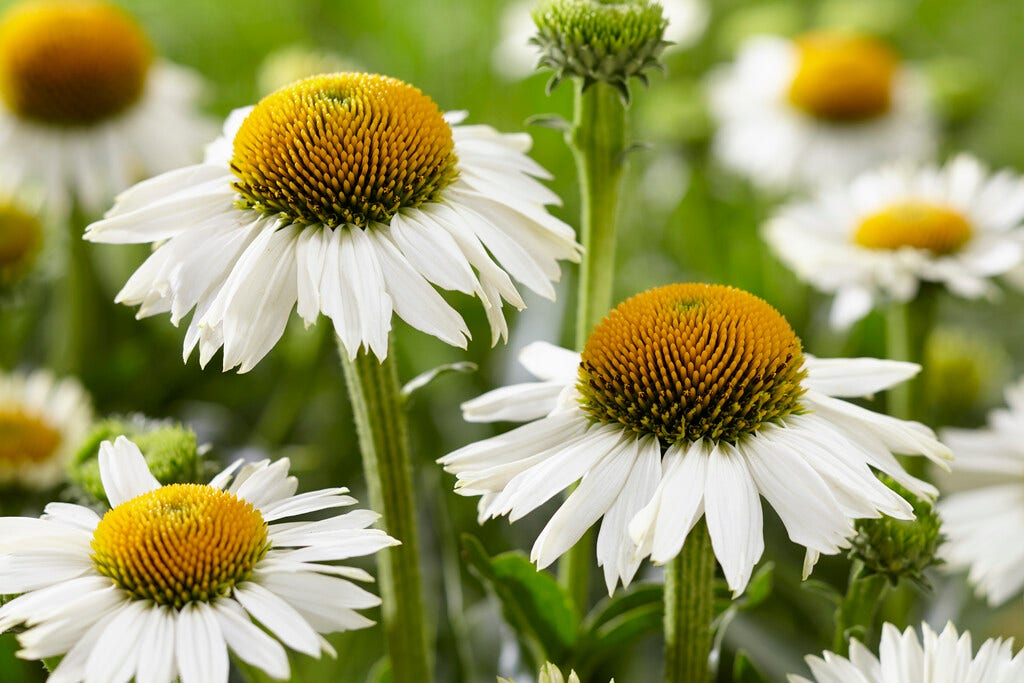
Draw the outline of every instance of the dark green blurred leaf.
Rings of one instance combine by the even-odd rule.
[[[768,679],[759,671],[751,661],[745,651],[739,650],[734,661],[733,674],[733,683],[770,683]]]
[[[514,630],[533,660],[534,667],[539,668],[546,660],[559,664],[566,660],[578,640],[579,622],[573,602],[551,575],[537,570],[524,553],[510,552],[491,557],[476,538],[468,534],[461,536],[465,555],[469,565],[495,594],[500,602],[506,621]]]
[[[587,617],[578,653],[574,660],[574,667],[585,676],[609,656],[621,652],[636,640],[646,635],[657,632],[662,628],[663,614],[663,586],[659,584],[637,584],[627,590],[604,600],[595,607]]]

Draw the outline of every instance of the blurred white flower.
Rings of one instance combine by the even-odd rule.
[[[334,650],[320,634],[362,628],[374,623],[355,611],[380,605],[380,599],[351,582],[373,580],[364,570],[324,563],[367,555],[398,543],[381,531],[367,528],[379,515],[361,509],[311,522],[283,521],[308,513],[334,509],[354,503],[343,488],[324,489],[296,495],[297,479],[288,475],[289,460],[232,465],[207,485],[185,484],[159,485],[136,446],[123,437],[100,445],[101,476],[112,507],[102,518],[87,507],[51,502],[42,518],[0,517],[0,594],[23,594],[0,607],[0,632],[23,623],[29,628],[18,634],[21,658],[38,659],[64,656],[48,680],[54,683],[87,681],[216,682],[228,681],[228,648],[241,660],[280,680],[289,678],[289,665],[284,646],[314,657]]]
[[[588,528],[603,517],[597,541],[597,558],[610,593],[619,581],[628,586],[644,556],[666,563],[679,553],[691,529],[705,517],[715,554],[733,591],[743,591],[763,550],[761,495],[777,511],[793,541],[807,547],[809,568],[820,553],[837,553],[854,533],[853,519],[886,515],[912,520],[912,506],[877,479],[873,469],[886,473],[916,495],[933,498],[936,489],[906,473],[892,454],[921,454],[940,462],[950,454],[927,427],[878,414],[834,397],[866,396],[908,379],[920,370],[915,364],[871,359],[818,359],[803,355],[800,342],[783,317],[763,300],[740,290],[716,285],[688,284],[651,289],[622,303],[594,329],[582,354],[539,343],[525,348],[520,361],[542,381],[497,389],[463,405],[464,418],[471,421],[530,421],[516,430],[460,448],[438,461],[458,477],[457,493],[480,496],[479,521],[505,514],[514,522],[580,481],[537,538],[530,557],[543,569],[573,546]]]
[[[150,42],[136,21],[114,5],[86,0],[74,3],[45,0],[16,3],[0,18],[0,181],[5,187],[31,188],[44,196],[47,213],[57,219],[65,218],[76,203],[93,216],[107,209],[116,194],[141,178],[193,162],[216,131],[196,108],[202,81],[192,71],[155,58]]]
[[[869,37],[843,32],[817,32],[793,40],[759,35],[745,42],[734,63],[713,71],[709,83],[711,107],[719,126],[713,150],[724,165],[765,189],[786,191],[846,180],[889,160],[926,160],[935,153],[937,130],[923,78],[883,44]]]
[[[921,282],[938,282],[958,296],[973,298],[992,295],[997,289],[991,279],[1024,263],[1024,180],[1007,170],[992,174],[976,160],[962,154],[942,167],[894,165],[857,176],[850,184],[822,189],[811,199],[784,206],[766,227],[765,237],[775,254],[801,278],[822,291],[835,294],[831,320],[836,328],[846,328],[878,306],[890,301],[905,302],[915,298]]]
[[[920,640],[912,627],[901,633],[893,624],[885,623],[877,657],[857,640],[851,641],[849,658],[825,651],[823,657],[809,656],[805,659],[811,670],[812,680],[795,674],[788,677],[791,683],[1018,683],[1024,679],[1024,652],[1013,655],[1013,639],[989,639],[984,642],[975,656],[972,651],[971,635],[968,631],[959,636],[953,624],[949,623],[939,635],[926,624],[922,624]]]
[[[73,378],[56,379],[48,370],[38,370],[28,374],[0,374],[0,484],[36,489],[46,489],[57,485],[63,480],[65,467],[87,433],[93,416],[90,398],[80,384]]]
[[[323,313],[330,318],[350,358],[364,346],[381,358],[386,357],[393,312],[414,327],[463,348],[471,334],[462,318],[431,285],[479,297],[490,323],[492,344],[508,335],[502,300],[518,308],[525,306],[509,274],[539,294],[553,300],[560,259],[578,260],[581,251],[572,228],[549,214],[544,205],[561,203],[556,195],[535,179],[551,177],[525,154],[532,144],[529,135],[503,134],[482,125],[455,125],[462,115],[443,115],[432,100],[415,87],[390,77],[357,73],[339,73],[309,78],[277,91],[250,108],[235,111],[226,121],[224,135],[209,146],[205,162],[153,178],[124,192],[106,219],[88,226],[86,239],[111,243],[159,242],[154,254],[131,276],[116,301],[139,306],[139,318],[170,311],[173,325],[196,308],[185,338],[185,358],[198,345],[202,366],[223,346],[223,367],[249,371],[279,340],[294,306],[308,327]]]
[[[947,539],[940,552],[952,570],[968,570],[968,579],[993,606],[1001,605],[1024,590],[1024,528],[1024,378],[1006,389],[1007,408],[990,413],[987,427],[975,430],[945,428],[941,435],[957,457],[955,472],[981,480],[970,487],[959,487],[943,496],[937,505]]]
[[[514,0],[505,5],[500,17],[500,39],[492,52],[492,66],[499,75],[510,81],[523,79],[535,73],[540,53],[529,42],[537,30],[531,15],[531,11],[537,0]],[[668,23],[663,39],[672,43],[663,54],[670,54],[674,50],[688,47],[697,42],[704,32],[708,22],[710,13],[706,0],[664,0],[661,4]]]

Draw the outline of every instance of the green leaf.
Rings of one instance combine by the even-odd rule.
[[[426,371],[418,375],[403,385],[400,394],[403,401],[408,401],[413,394],[429,384],[441,375],[451,372],[466,373],[475,372],[479,367],[474,363],[465,361],[441,365]]]
[[[571,130],[572,126],[570,122],[560,115],[554,114],[539,114],[528,117],[525,122],[525,126],[533,126],[549,128],[563,132],[567,132]]]
[[[591,612],[586,619],[582,639],[574,665],[578,672],[585,676],[594,670],[607,656],[621,653],[623,649],[636,640],[646,635],[657,632],[662,628],[663,614],[663,586],[659,584],[647,584],[641,583],[602,601]]]
[[[733,674],[733,679],[734,683],[769,683],[768,678],[761,673],[752,662],[747,654],[744,650],[739,650],[734,661]]]
[[[752,609],[763,603],[771,594],[773,589],[774,567],[774,563],[767,562],[758,569],[749,582],[744,594],[742,601],[741,609],[746,610]]]
[[[562,663],[568,658],[579,637],[579,622],[573,602],[549,573],[538,571],[522,552],[510,552],[490,557],[479,541],[469,534],[462,534],[462,543],[468,564],[493,592],[501,604],[505,619],[515,632],[538,668],[547,661]]]

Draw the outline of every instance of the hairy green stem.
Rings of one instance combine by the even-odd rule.
[[[397,371],[392,354],[381,363],[371,354],[361,352],[350,362],[344,348],[340,348],[343,367],[356,425],[372,509],[383,515],[383,526],[389,534],[403,544],[377,553],[378,581],[382,602],[382,618],[391,665],[391,682],[396,683],[427,683],[433,679],[433,668],[428,654],[425,619],[420,578],[412,466],[409,452],[406,419],[401,402]]]
[[[581,207],[580,238],[584,248],[579,280],[575,329],[575,347],[581,351],[593,328],[611,308],[616,244],[616,224],[626,150],[626,108],[616,88],[600,81],[583,90],[582,81],[577,78],[573,125],[567,136],[567,141],[573,151],[578,173]],[[594,556],[593,532],[588,532],[563,557],[559,566],[559,577],[580,613],[586,613],[589,601],[590,571]]]
[[[666,652],[665,683],[707,683],[710,679],[709,658],[713,642],[712,623],[714,612],[714,594],[715,558],[706,524],[702,519],[690,532],[679,555],[667,564],[664,594],[664,628]]]
[[[888,586],[888,578],[878,574],[864,574],[862,562],[856,561],[852,569],[847,593],[837,608],[835,620],[836,625],[832,648],[835,653],[845,657],[849,652],[849,644],[851,637],[855,637],[870,647],[876,613]]]

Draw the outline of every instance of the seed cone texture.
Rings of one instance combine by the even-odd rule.
[[[782,315],[763,300],[741,290],[725,286],[701,284],[675,284],[641,293],[620,304],[593,331],[583,352],[578,384],[584,411],[601,423],[620,423],[640,434],[654,434],[665,444],[703,439],[732,442],[757,431],[760,427],[800,411],[801,382],[805,375],[800,341]]]

